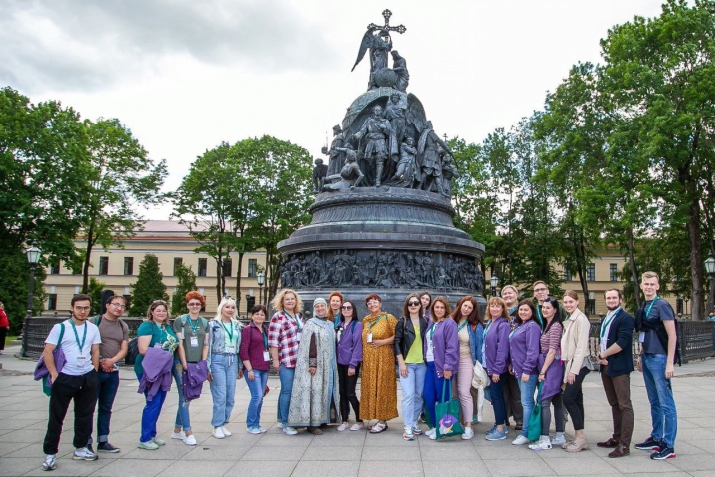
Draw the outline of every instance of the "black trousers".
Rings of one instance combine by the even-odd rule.
[[[591,371],[584,365],[580,370],[579,374],[577,375],[573,384],[567,384],[563,394],[563,403],[572,419],[574,430],[583,430],[585,417],[584,410],[582,384],[586,376]]]
[[[523,422],[523,408],[521,402],[521,394],[517,378],[510,373],[506,373],[506,380],[504,384],[504,397],[506,408],[506,414],[507,420],[512,416],[516,422]]]
[[[98,374],[93,370],[83,375],[73,376],[59,373],[57,380],[52,384],[49,407],[49,417],[47,431],[44,441],[43,450],[45,454],[57,454],[63,423],[69,407],[70,401],[74,399],[74,411],[75,415],[73,444],[75,448],[81,448],[86,446],[91,435],[93,417],[97,400]]]
[[[358,363],[355,369],[355,374],[352,376],[348,376],[349,366],[338,364],[339,389],[340,399],[340,410],[342,421],[345,422],[349,421],[350,407],[351,405],[357,421],[361,423],[359,411],[359,401],[356,393],[356,389],[361,363]]]
[[[4,350],[5,348],[5,343],[7,334],[7,330],[8,331],[6,327],[0,327],[0,350]]]

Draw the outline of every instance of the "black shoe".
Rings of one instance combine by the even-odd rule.
[[[660,442],[653,440],[652,437],[649,437],[643,442],[635,445],[635,448],[641,450],[645,450],[660,451]]]
[[[662,444],[662,449],[658,451],[654,452],[650,455],[650,458],[656,460],[664,460],[677,457],[673,447],[668,447],[664,444]]]
[[[108,442],[98,443],[98,452],[116,453],[120,452],[120,448],[115,447]]]

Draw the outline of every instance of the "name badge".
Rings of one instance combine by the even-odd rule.
[[[645,332],[641,331],[640,333],[639,331],[639,342],[644,343],[645,339]]]
[[[297,333],[297,341],[300,342],[302,338],[302,333],[303,332],[299,331]]]
[[[82,356],[81,356],[77,358],[77,366],[80,367],[84,367],[86,364],[86,357]]]
[[[195,348],[199,346],[198,339],[199,338],[195,336],[191,336],[190,339],[190,346],[191,348]]]
[[[270,361],[270,353],[268,351],[264,351],[263,354],[264,361]]]
[[[372,333],[368,333],[366,337],[367,344],[368,343],[372,343],[373,341],[373,337]]]

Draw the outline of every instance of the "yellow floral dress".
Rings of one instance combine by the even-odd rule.
[[[397,404],[397,392],[395,364],[395,357],[392,345],[386,345],[375,348],[367,341],[367,336],[371,331],[373,340],[387,339],[394,336],[398,320],[392,315],[387,313],[381,313],[376,316],[368,315],[363,320],[363,331],[362,335],[363,347],[363,362],[360,401],[360,420],[390,420],[398,417]]]

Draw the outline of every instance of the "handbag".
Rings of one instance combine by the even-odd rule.
[[[541,434],[541,392],[543,383],[538,383],[538,391],[535,405],[530,416],[528,424],[528,439],[532,441],[536,441],[540,438]]]
[[[486,388],[490,385],[490,380],[486,372],[479,361],[476,361],[473,370],[472,387],[477,388],[481,387]]]
[[[133,366],[136,362],[137,356],[139,355],[138,342],[138,336],[129,341],[128,345],[128,349],[127,353],[125,357],[125,364]]]
[[[459,419],[460,411],[460,404],[458,400],[452,399],[452,392],[451,379],[447,380],[443,380],[442,397],[442,402],[435,404],[436,427],[436,439],[464,434],[464,429]],[[449,391],[447,399],[445,399],[445,391],[447,387]],[[446,385],[449,380],[449,386]]]

